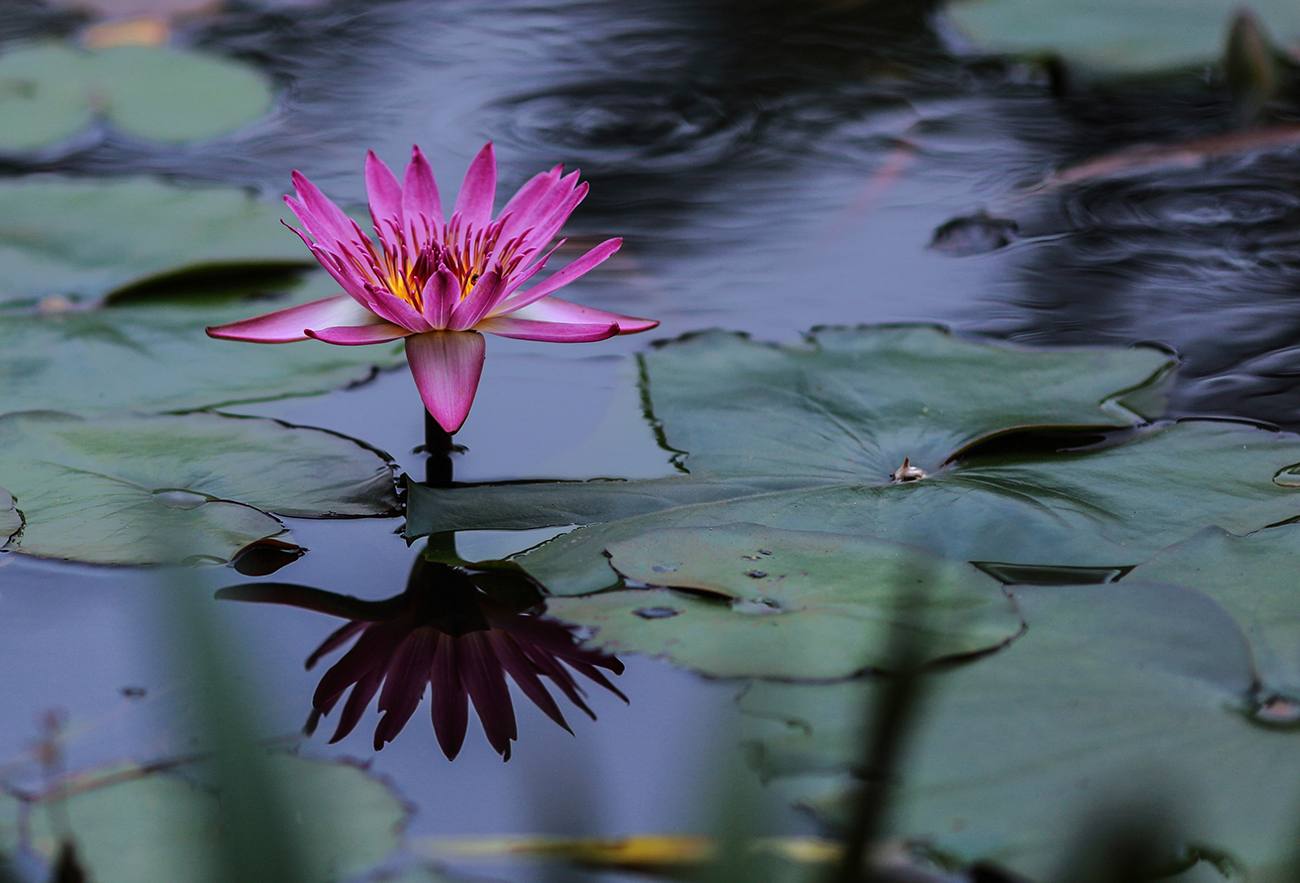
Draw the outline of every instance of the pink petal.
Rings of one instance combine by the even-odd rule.
[[[551,276],[524,292],[516,294],[504,301],[494,312],[498,315],[515,311],[542,298],[582,276],[617,252],[622,243],[622,238],[615,238],[603,242],[572,261]]]
[[[367,153],[365,165],[365,179],[371,216],[377,232],[383,229],[381,222],[386,222],[393,230],[400,231],[403,227],[403,190],[396,177],[389,167],[372,150]]]
[[[523,221],[525,226],[533,228],[525,237],[525,242],[533,247],[542,248],[549,244],[559,226],[551,223],[558,209],[571,196],[578,185],[579,172],[575,170],[559,179],[549,191],[541,197]],[[539,233],[537,228],[543,224],[551,231]]]
[[[550,215],[538,221],[528,239],[529,243],[536,243],[537,247],[542,247],[556,235],[580,202],[584,199],[589,189],[589,185],[585,181],[574,189],[554,210]]]
[[[461,286],[455,275],[445,267],[441,267],[426,283],[422,292],[424,317],[434,329],[440,330],[448,327],[454,307],[459,301]]]
[[[341,326],[307,330],[308,336],[331,344],[351,346],[383,343],[407,337],[415,332],[390,323],[362,326]]]
[[[470,164],[453,210],[453,214],[460,213],[466,224],[471,224],[478,230],[491,219],[495,195],[497,170],[493,146],[490,141],[482,149]]]
[[[492,312],[499,303],[504,289],[500,273],[494,269],[486,272],[480,277],[467,296],[454,307],[448,329],[460,331],[474,328],[482,318]]]
[[[296,170],[292,174],[293,183],[306,212],[299,213],[294,204],[286,196],[286,202],[308,229],[318,240],[323,237],[317,235],[318,228],[325,237],[348,242],[354,235],[354,222],[313,184]]]
[[[368,286],[367,292],[371,302],[371,307],[375,313],[393,323],[416,333],[432,330],[430,325],[420,312],[405,300],[384,289],[374,286]]]
[[[426,158],[418,146],[413,146],[411,159],[404,173],[402,192],[402,211],[407,224],[413,226],[417,224],[419,218],[423,217],[425,221],[419,224],[421,232],[426,236],[431,236],[435,225],[442,224],[443,214],[439,193],[431,167]]]
[[[207,328],[207,334],[214,338],[264,343],[283,343],[308,339],[307,329],[343,326],[362,326],[383,321],[346,294],[341,294],[272,312],[261,316]]]
[[[479,330],[510,338],[555,342],[588,342],[606,339],[619,333],[620,327],[617,323],[601,324],[567,324],[520,319],[513,316],[501,316],[482,320],[475,328]]]
[[[503,224],[500,241],[507,242],[534,222],[536,207],[549,193],[559,179],[560,165],[546,173],[540,173],[528,181],[507,203],[500,214]]]
[[[635,333],[652,329],[658,326],[658,321],[617,314],[579,305],[553,298],[546,297],[511,313],[510,318],[524,319],[546,322],[577,324],[613,322],[618,324],[620,334]]]
[[[406,338],[406,352],[409,366],[426,408],[444,430],[452,434],[461,427],[470,409],[480,378],[485,355],[485,342],[483,336],[475,332],[431,331]]]

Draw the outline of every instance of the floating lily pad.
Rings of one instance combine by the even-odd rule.
[[[0,547],[4,546],[15,533],[21,528],[23,521],[21,514],[16,509],[12,495],[0,487],[0,539],[4,540],[0,543]]]
[[[73,137],[101,117],[123,133],[147,140],[177,143],[207,139],[237,131],[271,109],[272,95],[268,81],[249,66],[229,59],[160,47],[126,46],[87,51],[58,43],[23,47],[0,55],[0,151],[33,151]]]
[[[337,286],[322,272],[301,290],[279,300],[187,305],[158,303],[50,312],[0,306],[0,375],[7,379],[2,403],[8,410],[54,409],[84,411],[118,410],[175,411],[325,392],[368,379],[377,369],[405,364],[401,344],[361,347],[331,346],[314,341],[282,346],[257,345],[207,338],[204,326],[224,323],[337,292]]]
[[[884,535],[869,513],[875,500],[917,500],[970,468],[952,458],[979,441],[1019,427],[1129,426],[1141,418],[1123,403],[1146,391],[1173,365],[1167,356],[1152,350],[1090,349],[1042,351],[958,339],[931,325],[819,330],[806,347],[788,348],[758,344],[736,335],[716,333],[688,336],[646,355],[646,387],[666,447],[682,452],[691,477],[642,481],[492,486],[443,490],[412,488],[408,512],[408,537],[454,529],[512,529],[613,520],[666,511],[609,539],[623,539],[656,527],[753,522],[794,529]],[[593,591],[611,583],[606,569],[568,579],[556,590],[565,594]],[[893,539],[934,547],[909,535],[911,511],[898,512]],[[790,513],[807,505],[798,523],[773,523],[769,504]],[[897,483],[891,478],[906,461],[926,479]],[[1023,476],[1007,477],[1006,496],[1024,500]],[[1058,496],[1056,475],[1039,476],[1043,496]],[[983,474],[954,494],[962,497],[991,483]],[[590,531],[560,539],[556,545],[567,548]]]
[[[1300,586],[1297,582],[1297,563],[1300,559],[1300,525],[1282,525],[1244,537],[1234,536],[1218,528],[1209,528],[1180,542],[1133,570],[1125,579],[1168,582],[1199,590],[1223,606],[1243,627],[1250,638],[1264,683],[1264,692],[1279,691],[1290,696],[1300,717]]]
[[[1244,5],[1234,0],[966,0],[949,4],[947,11],[955,26],[985,51],[1016,53],[1056,52],[1111,71],[1153,70],[1214,59],[1219,52],[1233,13]],[[1267,24],[1278,39],[1287,42],[1300,35],[1300,9],[1286,0],[1252,0],[1247,7]]]
[[[1182,824],[1183,842],[1206,854],[1223,853],[1250,879],[1266,879],[1293,855],[1300,780],[1300,729],[1268,726],[1248,714],[1255,671],[1249,645],[1234,620],[1209,598],[1185,588],[1127,582],[1109,585],[1027,589],[1015,592],[1029,626],[1025,635],[999,652],[929,678],[917,728],[906,737],[907,753],[892,809],[894,831],[958,859],[990,858],[1032,879],[1049,879],[1060,871],[1085,815],[1099,810],[1118,820],[1136,806],[1167,805]],[[823,686],[755,682],[740,702],[746,714],[761,719],[752,757],[766,777],[783,777],[825,816],[842,823],[848,814],[849,770],[861,757],[866,703],[878,688],[871,680]]]
[[[0,184],[0,302],[57,295],[96,298],[148,278],[184,270],[218,270],[242,267],[302,269],[314,265],[298,238],[279,224],[281,208],[234,189],[182,189],[144,178],[107,182],[74,181],[55,178],[29,178]]]
[[[683,477],[632,482],[529,485],[434,492],[412,489],[407,508],[429,518],[429,506],[454,499],[462,508],[487,498],[482,515],[545,518],[553,512],[564,518],[583,513],[594,495],[608,521],[569,532],[520,556],[517,561],[555,594],[584,594],[610,586],[617,580],[604,553],[608,544],[664,527],[711,526],[742,521],[795,530],[816,530],[879,537],[918,546],[956,560],[1041,567],[1108,568],[1136,565],[1165,547],[1212,523],[1240,535],[1300,515],[1300,489],[1276,483],[1273,476],[1300,461],[1300,436],[1221,421],[1186,421],[1155,428],[1123,444],[1078,454],[1000,456],[962,461],[925,480],[899,484],[829,484],[792,490],[756,491],[752,483],[739,482],[733,499],[676,505],[674,501],[693,479]],[[708,489],[722,498],[727,483],[714,481]]]
[[[744,523],[710,528],[683,528],[654,531],[608,546],[614,569],[627,578],[650,585],[693,590],[693,594],[667,589],[633,589],[548,601],[549,615],[595,629],[594,643],[611,652],[629,651],[668,658],[678,664],[710,675],[821,679],[838,678],[887,665],[891,629],[903,627],[917,630],[928,660],[978,652],[1003,644],[1021,631],[1021,618],[997,581],[967,564],[944,559],[915,548],[880,540],[816,532],[782,531]]]
[[[139,564],[190,559],[224,561],[248,544],[283,532],[283,526],[271,514],[315,517],[393,514],[397,506],[390,463],[374,452],[347,438],[319,430],[291,427],[276,421],[198,413],[180,416],[108,416],[91,419],[51,412],[21,412],[0,416],[0,480],[14,495],[26,522],[12,546],[30,554],[98,563]]]
[[[212,880],[218,862],[221,834],[217,819],[217,794],[173,774],[118,771],[117,780],[110,776],[63,800],[67,822],[76,842],[79,856],[96,883],[201,883]],[[357,766],[275,754],[268,759],[268,768],[293,812],[296,853],[303,862],[298,880],[316,883],[341,880],[373,868],[396,850],[408,812],[403,802],[389,787]],[[46,799],[31,806],[31,846],[47,856],[56,852],[58,840],[51,828]]]

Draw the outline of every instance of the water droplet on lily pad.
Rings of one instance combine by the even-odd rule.
[[[151,492],[152,500],[165,508],[181,510],[190,510],[195,509],[213,499],[209,496],[182,489],[158,489]]]
[[[650,568],[653,572],[660,573],[672,572],[677,570],[677,565],[654,565]]]
[[[678,615],[681,612],[671,607],[648,607],[637,609],[633,611],[634,615],[647,620],[671,618]]]
[[[1256,722],[1270,727],[1291,728],[1300,726],[1300,699],[1277,693],[1271,693],[1255,697],[1251,707],[1247,711],[1248,716]]]
[[[1300,464],[1294,464],[1281,470],[1276,473],[1273,480],[1275,484],[1284,487],[1300,487]]]
[[[738,599],[732,602],[732,610],[738,613],[764,615],[779,613],[783,612],[780,602],[771,598],[760,597],[752,599]]]

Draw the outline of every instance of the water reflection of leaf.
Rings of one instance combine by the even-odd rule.
[[[346,618],[350,621],[330,635],[307,660],[307,668],[354,639],[356,643],[321,677],[306,728],[310,734],[347,694],[331,743],[341,740],[355,728],[376,693],[382,715],[374,735],[374,749],[379,750],[405,727],[429,687],[435,736],[448,759],[454,759],[460,751],[467,731],[469,702],[473,703],[492,747],[508,761],[517,730],[507,679],[512,679],[528,699],[565,730],[572,731],[542,678],[546,678],[571,702],[594,720],[596,716],[584,700],[585,693],[570,669],[627,701],[599,669],[621,674],[623,666],[616,658],[601,651],[581,648],[569,627],[539,617],[541,595],[535,582],[516,565],[505,562],[466,563],[457,557],[432,553],[417,558],[404,593],[375,603],[293,584],[259,583],[222,589],[216,597],[232,600],[286,604]]]
[[[299,517],[392,515],[397,505],[390,463],[378,453],[347,438],[319,430],[291,427],[276,421],[199,413],[177,416],[112,416],[92,418],[49,412],[19,412],[0,416],[0,480],[14,495],[26,522],[12,546],[30,554],[98,563],[135,564],[182,560],[225,561],[251,542],[283,533],[283,525],[268,512]]]

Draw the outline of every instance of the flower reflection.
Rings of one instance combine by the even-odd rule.
[[[479,381],[486,352],[481,330],[506,337],[555,342],[585,342],[656,328],[657,322],[576,305],[548,296],[611,257],[623,240],[607,239],[531,288],[520,289],[544,267],[554,248],[545,251],[587,192],[576,171],[564,176],[558,166],[529,180],[493,219],[497,169],[491,142],[472,161],[448,221],[430,165],[417,145],[401,180],[371,151],[364,166],[370,211],[379,246],[302,174],[292,173],[298,198],[284,198],[305,229],[297,234],[346,293],[206,330],[213,337],[264,343],[281,343],[312,338],[338,345],[376,344],[404,339],[410,369],[427,410],[447,432],[457,432],[467,416]]]
[[[491,746],[507,761],[518,730],[507,680],[511,678],[527,698],[564,729],[573,733],[542,678],[546,678],[573,704],[595,720],[575,672],[628,701],[600,670],[621,674],[623,666],[617,657],[582,647],[569,627],[540,617],[535,611],[542,599],[537,585],[521,568],[508,562],[469,563],[428,552],[417,559],[404,593],[375,603],[303,586],[281,583],[248,584],[220,590],[217,598],[286,604],[350,619],[326,639],[306,661],[307,668],[355,639],[350,649],[324,673],[316,689],[305,731],[309,734],[343,700],[343,705],[331,744],[351,733],[377,693],[381,717],[373,738],[376,751],[394,739],[411,718],[430,685],[432,726],[442,750],[450,760],[458,755],[466,735],[471,700]]]

